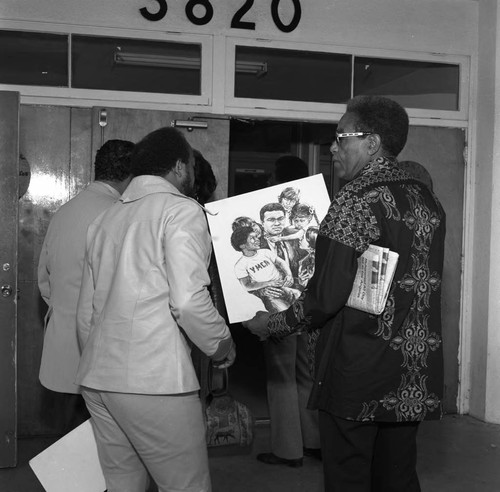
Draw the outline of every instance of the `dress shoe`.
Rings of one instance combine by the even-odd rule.
[[[282,458],[277,456],[272,453],[262,453],[257,455],[257,460],[267,464],[276,465],[284,465],[295,468],[302,467],[303,463],[303,458],[293,459],[288,459]]]
[[[322,459],[322,453],[321,448],[308,448],[304,447],[303,450],[304,456],[308,457],[312,457],[321,461]]]

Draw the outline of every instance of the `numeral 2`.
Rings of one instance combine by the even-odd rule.
[[[245,2],[235,14],[232,19],[231,24],[231,28],[244,29],[251,30],[255,30],[255,22],[250,22],[242,21],[243,16],[250,10],[254,3],[254,0],[245,0]]]

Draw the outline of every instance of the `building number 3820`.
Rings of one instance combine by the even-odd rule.
[[[194,24],[200,26],[208,24],[211,20],[214,14],[214,8],[209,0],[189,0],[186,4],[185,10],[187,18]],[[272,0],[271,5],[271,13],[273,21],[277,28],[286,33],[292,32],[299,24],[301,17],[301,9],[300,0],[292,0],[294,12],[292,19],[287,25],[281,19],[278,11],[280,0]],[[234,14],[231,21],[231,28],[251,30],[255,30],[255,22],[244,21],[244,17],[252,8],[255,0],[244,0],[243,4]],[[166,16],[168,9],[167,0],[155,0],[159,7],[157,12],[152,13],[145,7],[141,8],[140,12],[143,17],[150,21],[160,21]],[[195,14],[195,8],[198,6],[204,7],[201,17],[199,8]]]

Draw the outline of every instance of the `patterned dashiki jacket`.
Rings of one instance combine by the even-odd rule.
[[[445,229],[445,214],[436,196],[423,184],[398,167],[395,159],[379,157],[365,166],[356,178],[343,187],[334,198],[320,228],[317,240],[315,272],[301,298],[286,311],[271,315],[268,326],[272,336],[279,338],[298,330],[308,329],[316,346],[315,382],[309,405],[330,412],[338,417],[362,421],[400,422],[439,419],[442,415],[443,373],[441,326],[441,290]],[[399,260],[384,312],[377,316],[346,306],[357,269],[357,259],[371,244],[387,247],[399,254]]]

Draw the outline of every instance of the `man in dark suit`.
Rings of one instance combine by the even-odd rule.
[[[300,242],[298,239],[282,240],[282,234],[285,230],[286,220],[284,207],[279,203],[268,203],[261,208],[260,213],[260,217],[263,230],[263,234],[261,237],[261,248],[269,249],[275,253],[289,264],[294,280],[294,287],[299,286],[298,278],[299,262],[307,253],[300,248]]]

